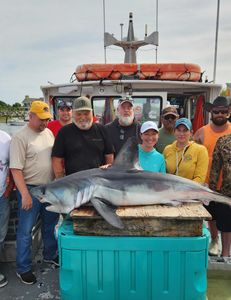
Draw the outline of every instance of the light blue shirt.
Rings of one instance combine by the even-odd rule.
[[[138,148],[139,152],[139,162],[143,170],[155,172],[166,173],[166,168],[164,156],[158,152],[154,147],[153,150],[149,152],[145,152],[141,147],[140,144]]]

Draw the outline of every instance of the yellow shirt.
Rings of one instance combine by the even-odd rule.
[[[183,149],[178,149],[176,145],[176,141],[170,145],[166,146],[163,153],[166,161],[166,167],[167,173],[174,174],[194,181],[199,183],[203,183],[205,182],[208,166],[208,161],[209,161],[207,149],[202,145],[200,145],[192,141],[189,142],[187,146]]]

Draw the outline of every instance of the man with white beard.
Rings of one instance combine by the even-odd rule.
[[[116,157],[118,153],[123,145],[127,140],[129,137],[136,136],[138,142],[139,140],[140,125],[135,121],[134,112],[134,106],[133,108],[134,101],[130,96],[126,96],[118,100],[117,117],[114,121],[110,123],[105,126],[109,136],[110,136],[114,149],[114,153]]]
[[[89,98],[81,96],[73,101],[73,123],[66,125],[60,129],[54,143],[52,151],[52,162],[54,173],[56,178],[60,178],[67,175],[80,171],[99,167],[103,165],[113,164],[113,148],[104,126],[97,123],[93,123],[93,116],[91,102]]]

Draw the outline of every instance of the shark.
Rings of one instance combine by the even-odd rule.
[[[74,209],[84,205],[92,205],[96,210],[108,223],[117,228],[122,229],[124,226],[122,221],[116,214],[116,208],[120,206],[154,205],[158,204],[171,205],[175,206],[187,202],[200,202],[207,206],[212,201],[231,205],[231,198],[227,197],[191,180],[174,175],[145,171],[141,169],[138,163],[138,158],[137,143],[136,139],[130,139],[125,144],[118,155],[113,166],[106,169],[98,168],[77,172],[54,181],[45,185],[36,186],[30,190],[31,194],[41,202],[51,204],[45,208],[50,211],[61,213],[69,213]]]

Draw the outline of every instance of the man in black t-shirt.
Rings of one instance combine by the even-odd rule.
[[[124,98],[119,99],[117,111],[117,118],[112,122],[106,125],[105,127],[111,139],[114,149],[114,153],[116,157],[118,153],[128,138],[135,136],[138,142],[139,140],[140,124],[138,124],[135,120],[134,113],[134,109],[133,105],[134,103],[133,99],[129,96],[122,97]]]
[[[73,105],[73,123],[67,125],[61,128],[56,138],[52,151],[52,161],[55,177],[58,178],[80,171],[99,167],[108,164],[112,164],[113,160],[113,148],[104,126],[97,123],[93,123],[93,116],[91,102],[87,97],[80,97],[75,99]]]

